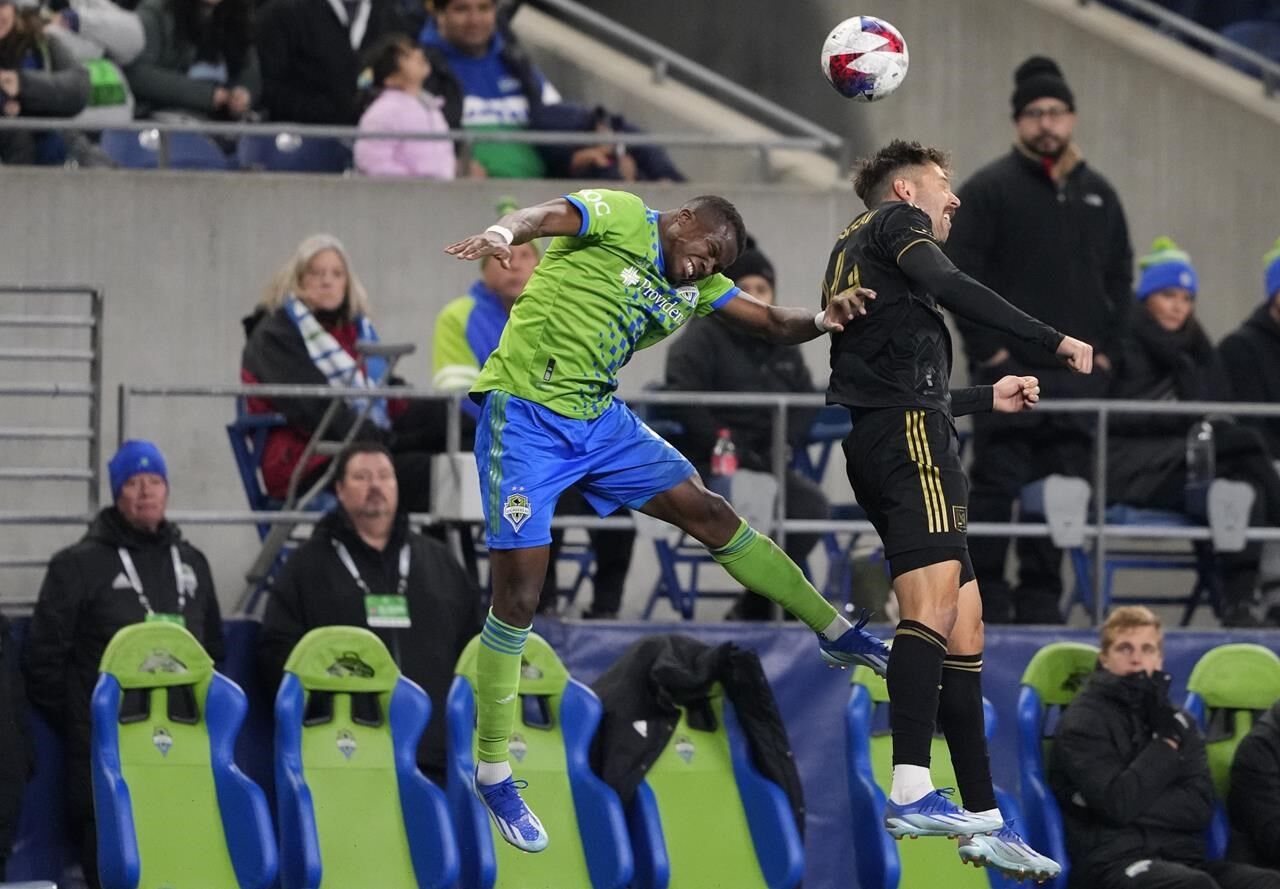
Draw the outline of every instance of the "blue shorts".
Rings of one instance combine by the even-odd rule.
[[[599,515],[606,516],[624,506],[638,509],[658,494],[670,489],[697,473],[691,463],[639,419],[626,405],[616,399],[602,415],[592,420],[570,419],[538,404],[495,390],[485,394],[474,445],[486,522],[486,546],[496,550],[543,546],[551,542],[550,524],[559,496],[574,484]]]

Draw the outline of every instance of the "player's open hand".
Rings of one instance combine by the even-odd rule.
[[[1032,409],[1040,399],[1040,388],[1038,378],[1031,376],[1007,375],[998,380],[993,387],[993,412],[1015,413]]]
[[[446,253],[463,260],[475,260],[488,256],[492,256],[505,268],[510,268],[511,251],[509,246],[500,235],[494,232],[485,232],[467,238],[445,248]]]
[[[843,331],[845,324],[866,313],[866,303],[876,298],[875,291],[861,287],[852,287],[834,296],[828,303],[825,309],[824,320],[828,330],[834,332]]]
[[[1091,374],[1093,366],[1093,347],[1089,344],[1069,336],[1065,336],[1056,350],[1056,355],[1064,359],[1069,367],[1076,372],[1086,374]]]

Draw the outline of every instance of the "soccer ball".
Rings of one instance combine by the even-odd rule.
[[[841,95],[859,101],[874,101],[888,96],[900,86],[908,70],[908,49],[900,32],[888,22],[871,16],[854,16],[838,24],[827,37],[822,47],[821,63],[824,76]]]

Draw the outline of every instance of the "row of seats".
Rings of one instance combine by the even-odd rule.
[[[102,133],[99,147],[120,167],[131,169],[155,169],[161,165],[160,151],[162,138],[167,140],[166,166],[173,169],[226,171],[245,170],[297,172],[341,173],[351,168],[352,150],[340,140],[321,138],[304,138],[288,133],[271,136],[243,136],[236,140],[232,150],[228,151],[214,139],[198,133],[177,132],[163,136],[156,130],[131,131],[125,130],[107,130]]]

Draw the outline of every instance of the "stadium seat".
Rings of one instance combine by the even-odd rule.
[[[1026,839],[1037,849],[1060,863],[1062,870],[1059,876],[1045,885],[1050,889],[1061,889],[1067,885],[1069,869],[1061,813],[1047,780],[1046,760],[1061,712],[1068,706],[1097,667],[1098,649],[1088,643],[1058,642],[1043,647],[1032,657],[1022,676],[1017,710],[1018,760]]]
[[[237,148],[237,158],[241,169],[289,172],[342,173],[352,166],[352,150],[340,140],[323,138],[302,138],[285,133],[273,136],[245,136],[240,139]]]
[[[461,885],[467,889],[550,887],[557,889],[621,889],[631,883],[634,867],[623,811],[616,793],[591,771],[587,757],[603,712],[599,700],[588,687],[573,679],[546,641],[532,633],[526,641],[519,693],[521,707],[509,745],[516,777],[530,782],[522,794],[541,820],[552,842],[538,855],[524,854],[502,840],[491,824],[487,812],[474,793],[475,749],[475,681],[479,636],[461,654],[447,702],[448,771],[447,792],[461,855]]]
[[[185,889],[266,889],[275,880],[278,858],[264,792],[237,768],[232,753],[247,707],[242,689],[214,670],[212,660],[188,630],[168,622],[147,622],[120,629],[104,652],[91,706],[92,722],[91,768],[98,836],[99,872],[104,889],[175,886]]]
[[[1280,21],[1256,20],[1247,20],[1230,23],[1220,30],[1222,36],[1274,62],[1280,63]],[[1219,50],[1215,54],[1220,60],[1244,73],[1254,77],[1261,77],[1261,71],[1257,65],[1231,57]]]
[[[174,132],[168,134],[168,168],[192,170],[232,170],[233,165],[221,148],[206,136],[196,133]],[[145,131],[105,130],[101,135],[100,148],[116,163],[122,167],[134,169],[156,169],[159,165],[159,141],[154,133]]]
[[[892,783],[892,740],[888,730],[888,694],[886,682],[865,667],[858,667],[852,675],[852,691],[846,709],[847,743],[845,748],[853,843],[856,849],[857,884],[862,889],[890,889],[935,886],[955,889],[990,886],[994,889],[1010,889],[1018,885],[993,869],[961,868],[955,841],[929,837],[923,842],[895,842],[885,830],[882,822],[887,790]],[[955,787],[955,777],[946,740],[935,736],[931,751],[931,771],[936,787]],[[1018,821],[1021,815],[1015,800],[997,786],[996,797],[1003,816],[1010,821]],[[995,732],[996,722],[994,707],[984,698],[985,731],[989,741]]]
[[[1225,856],[1230,828],[1223,802],[1229,782],[1231,764],[1240,741],[1251,729],[1255,720],[1280,698],[1280,658],[1271,650],[1256,644],[1227,644],[1210,649],[1197,662],[1187,683],[1188,693],[1184,706],[1197,720],[1205,735],[1207,756],[1218,802],[1208,838],[1208,852],[1211,859]]]
[[[299,641],[288,659],[276,702],[275,766],[280,836],[280,873],[283,889],[372,886],[394,889],[449,889],[458,877],[458,851],[443,792],[420,773],[416,760],[419,741],[430,716],[430,700],[421,688],[403,676],[382,642],[372,632],[360,627],[332,626],[311,630]]]
[[[713,886],[731,886],[735,889],[791,889],[798,886],[804,870],[803,843],[788,799],[781,787],[765,778],[753,764],[745,737],[719,683],[715,684],[706,703],[712,718],[712,728],[694,728],[684,707],[669,743],[648,771],[626,813],[637,867],[633,889],[702,889]]]

